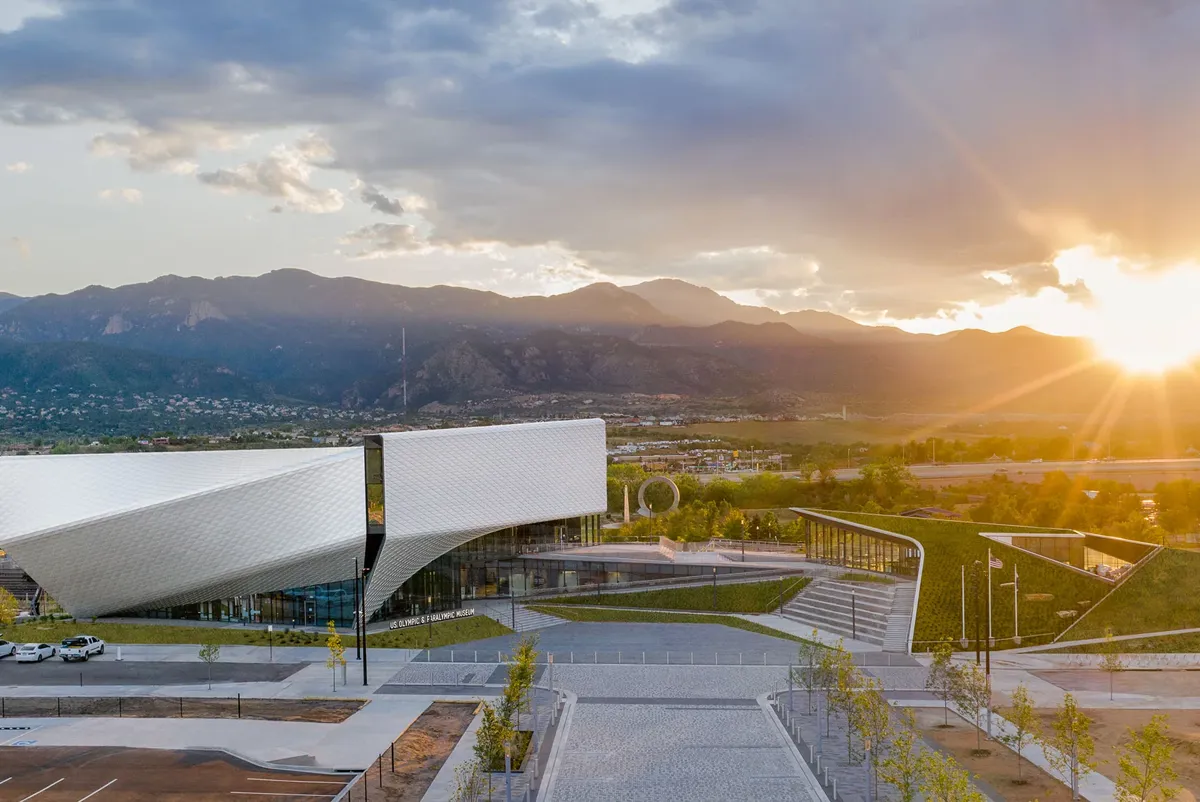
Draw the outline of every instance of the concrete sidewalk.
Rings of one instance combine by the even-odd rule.
[[[56,718],[4,719],[5,727],[29,726],[33,729],[20,731],[7,740],[33,741],[35,746],[118,746],[161,749],[220,748],[259,763],[281,761],[336,770],[361,770],[388,747],[437,697],[406,695],[375,697],[361,710],[339,724],[297,722],[215,719]]]

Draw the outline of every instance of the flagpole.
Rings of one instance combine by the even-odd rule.
[[[992,554],[990,548],[988,550],[988,634],[989,646],[991,646],[993,640],[992,623]]]
[[[1014,587],[1014,642],[1019,646],[1019,627],[1018,604],[1019,600],[1018,589],[1018,577],[1016,564],[1014,560],[1014,579],[1013,583]]]
[[[965,564],[961,566],[961,614],[962,628],[961,643],[965,649],[966,642],[965,619]]]

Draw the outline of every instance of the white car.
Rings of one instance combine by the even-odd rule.
[[[40,662],[47,658],[55,657],[56,651],[55,647],[45,643],[26,643],[19,647],[16,652],[16,662]]]
[[[4,640],[0,640],[0,657],[9,656],[14,655],[17,649],[17,644]]]

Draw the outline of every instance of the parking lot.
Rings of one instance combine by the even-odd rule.
[[[213,800],[260,799],[333,799],[351,778],[340,774],[317,774],[266,770],[219,752],[132,749],[117,747],[72,747],[0,746],[0,800],[18,802],[35,799],[40,802],[206,802]]]
[[[16,663],[12,657],[0,658],[0,687],[22,685],[72,685],[178,685],[208,683],[209,665],[200,662],[152,661],[119,661],[110,653],[82,662],[64,662],[57,657],[40,663]],[[211,667],[212,682],[276,682],[284,680],[305,667],[308,663],[254,663],[216,662]]]

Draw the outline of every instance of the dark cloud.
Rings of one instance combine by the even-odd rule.
[[[386,195],[378,188],[368,184],[364,184],[360,182],[356,187],[359,193],[359,199],[375,210],[388,215],[399,216],[404,214],[405,210],[401,202],[397,199],[391,198]]]
[[[809,260],[819,262],[823,291],[840,300],[848,288],[863,305],[916,309],[999,293],[1028,293],[1054,281],[1040,266],[1057,247],[1075,244],[1065,220],[1083,220],[1091,231],[1114,234],[1134,252],[1164,259],[1192,253],[1200,199],[1200,151],[1194,147],[1194,98],[1200,70],[1200,16],[1190,2],[1011,3],[1000,0],[915,0],[906,3],[832,4],[815,0],[677,0],[637,17],[613,17],[603,1],[511,3],[494,0],[343,0],[206,0],[64,0],[62,17],[37,19],[0,39],[0,119],[27,125],[98,119],[115,128],[103,142],[135,159],[138,144],[111,124],[120,119],[148,138],[192,124],[194,131],[245,132],[264,127],[316,126],[338,152],[328,165],[374,185],[400,187],[428,198],[433,243],[506,242],[515,246],[559,242],[598,268],[625,275],[664,274],[786,294],[810,286]],[[273,195],[259,166],[208,174],[210,183]],[[717,275],[698,253],[746,253],[766,247],[780,259],[727,263]],[[203,141],[164,142],[163,158],[189,162]],[[984,270],[1010,272],[1010,286],[980,278]],[[363,201],[388,214],[390,197],[367,198]]]

